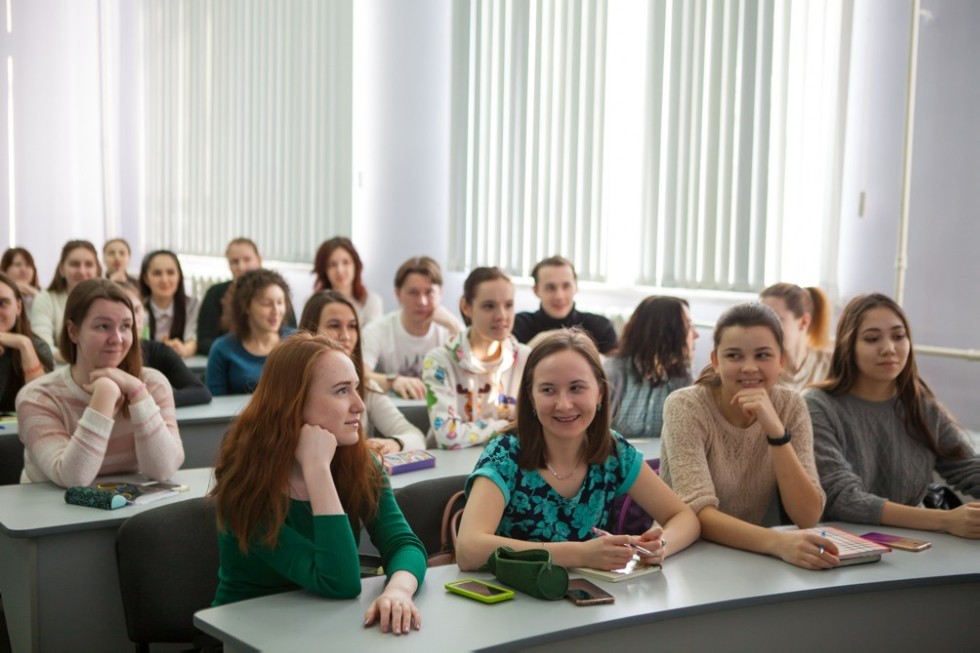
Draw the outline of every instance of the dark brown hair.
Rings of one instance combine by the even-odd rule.
[[[394,280],[395,289],[400,289],[409,275],[414,273],[424,276],[434,285],[443,286],[443,279],[440,266],[434,259],[428,256],[420,256],[408,259],[400,266],[395,275]]]
[[[178,280],[173,300],[173,318],[167,337],[172,338],[184,339],[184,333],[187,317],[187,307],[189,300],[184,287],[184,276],[178,257],[174,252],[167,250],[156,250],[146,255],[142,262],[139,279],[139,288],[147,310],[147,322],[149,329],[149,340],[156,340],[155,318],[150,304],[152,300],[152,292],[147,280],[150,264],[156,256],[170,256],[176,265]]]
[[[782,299],[788,309],[797,320],[805,314],[809,314],[811,319],[807,332],[808,346],[814,349],[826,349],[830,343],[830,324],[831,318],[829,301],[823,290],[817,287],[811,287],[803,288],[794,284],[786,283],[777,283],[766,288],[760,294],[760,298],[775,298]]]
[[[0,272],[6,273],[13,264],[17,256],[21,256],[31,268],[33,272],[31,280],[29,283],[33,288],[40,288],[36,266],[32,255],[27,249],[20,247],[7,248],[0,261]]]
[[[63,247],[60,258],[55,271],[54,277],[47,289],[53,292],[63,293],[67,291],[67,280],[62,273],[62,267],[65,263],[69,255],[76,249],[86,249],[91,253],[95,262],[96,270],[96,276],[102,276],[102,269],[97,250],[92,243],[86,240],[70,240]]]
[[[319,336],[319,323],[323,308],[331,304],[338,303],[347,306],[353,314],[356,326],[357,338],[351,357],[357,369],[360,393],[363,398],[368,389],[365,383],[365,372],[364,368],[361,341],[361,330],[357,312],[352,303],[339,292],[332,290],[324,290],[316,293],[310,297],[304,307],[298,329]]]
[[[295,454],[304,420],[303,413],[313,379],[316,362],[322,356],[336,351],[346,356],[339,344],[324,337],[301,332],[282,340],[267,357],[259,383],[252,397],[223,439],[214,473],[215,485],[210,494],[214,497],[220,526],[236,536],[241,552],[247,552],[250,541],[257,540],[270,547],[276,546],[280,529],[289,510],[289,473],[295,462]],[[382,475],[379,466],[370,453],[363,435],[354,444],[337,448],[330,466],[340,500],[356,531],[376,514],[381,493]]]
[[[934,394],[918,374],[911,334],[907,318],[900,306],[889,297],[878,293],[858,295],[847,304],[839,319],[835,345],[827,380],[817,386],[833,396],[849,393],[861,374],[857,363],[856,348],[860,327],[865,314],[870,310],[881,307],[892,311],[901,321],[909,342],[909,352],[906,364],[894,381],[898,402],[903,410],[907,431],[911,436],[926,446],[936,455],[942,458],[959,459],[966,458],[970,454],[962,444],[950,451],[940,449],[937,437],[929,427],[923,414],[923,403],[927,400],[935,400]]]
[[[544,336],[531,351],[523,372],[517,402],[517,421],[509,430],[516,429],[521,446],[517,464],[524,469],[540,469],[546,466],[544,432],[533,403],[534,372],[539,363],[551,355],[568,350],[574,351],[586,360],[595,376],[600,392],[600,408],[586,430],[586,441],[583,459],[586,464],[602,463],[611,455],[612,441],[609,410],[609,395],[608,384],[599,353],[593,340],[585,331],[577,326],[553,331]]]
[[[568,266],[572,271],[573,277],[577,282],[577,275],[574,266],[570,260],[560,255],[554,255],[538,262],[532,270],[531,275],[534,280],[534,285],[537,286],[539,280],[538,278],[539,272],[542,267],[561,267]]]
[[[132,303],[126,291],[116,282],[104,278],[98,277],[81,282],[69,293],[66,304],[63,324],[58,343],[58,349],[65,361],[72,365],[77,362],[78,348],[69,335],[69,325],[73,325],[76,330],[80,328],[92,304],[99,299],[120,303],[127,307],[133,320],[131,325],[132,341],[129,350],[118,366],[119,369],[137,378],[141,377],[142,367],[139,335],[136,331],[136,321]]]
[[[731,327],[739,327],[746,328],[760,326],[770,329],[777,343],[780,353],[783,349],[783,332],[780,320],[776,314],[771,308],[760,302],[750,302],[736,305],[728,309],[718,318],[713,333],[713,350],[717,352],[724,330]],[[717,371],[709,364],[701,372],[695,383],[716,386],[720,384],[721,380]]]
[[[500,279],[511,282],[511,278],[498,267],[477,267],[472,270],[464,281],[463,290],[463,295],[461,299],[461,307],[463,302],[471,308],[479,287],[482,283]],[[471,326],[471,320],[460,310],[465,326]]]
[[[34,336],[27,313],[24,307],[22,295],[15,281],[7,275],[0,271],[0,282],[11,289],[16,301],[20,307],[20,312],[10,332],[24,336],[33,341]],[[25,380],[21,362],[20,351],[16,348],[9,348],[11,363],[12,387],[18,388],[24,385]],[[45,364],[44,371],[51,371]],[[38,360],[43,361],[39,355]]]
[[[263,268],[246,272],[232,282],[222,301],[223,306],[222,315],[222,325],[231,333],[241,340],[247,339],[251,334],[249,315],[250,304],[257,294],[270,285],[278,285],[283,291],[285,298],[285,315],[289,315],[291,310],[290,290],[288,285],[281,275],[274,271]]]
[[[352,242],[349,238],[338,236],[323,242],[318,249],[315,256],[313,271],[317,278],[314,287],[314,291],[333,289],[327,273],[329,259],[337,248],[343,248],[352,258],[355,270],[354,278],[352,282],[352,294],[357,301],[363,304],[367,298],[367,291],[363,284],[362,278],[363,264]]]
[[[689,326],[684,314],[688,301],[678,298],[662,296],[652,296],[646,298],[639,304],[626,324],[620,342],[617,356],[630,362],[627,372],[637,380],[655,386],[662,384],[673,378],[690,377],[690,358],[693,352],[687,351],[687,338]]]

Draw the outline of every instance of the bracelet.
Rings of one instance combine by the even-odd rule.
[[[792,435],[790,431],[786,429],[782,437],[778,438],[773,438],[767,434],[767,440],[770,446],[782,446],[789,443],[791,440]]]
[[[138,394],[142,390],[146,390],[147,388],[146,383],[140,383],[136,390],[132,392],[127,394],[127,399],[131,404],[134,400],[133,397]]]
[[[25,378],[33,375],[39,372],[43,372],[44,368],[42,363],[38,362],[36,365],[30,368],[23,371]]]

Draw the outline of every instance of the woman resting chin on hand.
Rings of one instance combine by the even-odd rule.
[[[214,606],[299,588],[338,600],[358,597],[361,587],[358,541],[363,525],[380,553],[388,578],[385,588],[366,611],[364,626],[378,624],[383,632],[406,634],[422,625],[413,597],[424,577],[427,562],[425,549],[409,527],[395,502],[389,483],[362,437],[361,419],[365,406],[358,393],[358,375],[354,364],[341,345],[322,336],[300,333],[285,339],[270,352],[255,394],[222,443],[213,492],[219,521],[220,579]]]
[[[157,480],[169,479],[184,461],[184,454],[176,423],[172,391],[166,379],[158,371],[142,367],[131,300],[121,287],[108,279],[97,278],[79,282],[68,295],[58,350],[70,364],[26,387],[17,397],[18,432],[25,445],[25,462],[22,482],[52,481],[64,487],[90,484],[98,475],[139,471]]]

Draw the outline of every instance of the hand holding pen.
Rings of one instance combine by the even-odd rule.
[[[662,537],[662,529],[655,527],[640,536],[639,540],[644,546],[637,544],[635,536],[613,535],[599,528],[593,528],[592,533],[603,538],[616,538],[616,543],[626,548],[632,552],[631,563],[642,562],[646,564],[659,564],[663,562],[666,542]]]

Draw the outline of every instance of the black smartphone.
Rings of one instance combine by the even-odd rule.
[[[590,581],[585,579],[571,579],[564,597],[578,606],[583,606],[615,603],[615,599],[612,595],[598,587]]]

